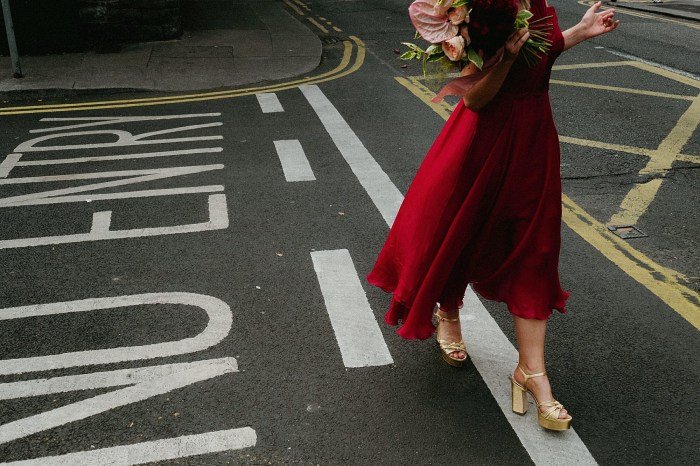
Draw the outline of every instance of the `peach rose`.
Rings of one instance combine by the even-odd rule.
[[[468,26],[464,24],[460,26],[459,31],[460,36],[464,39],[465,43],[465,47],[467,47],[471,44],[471,40],[469,35]]]
[[[448,18],[450,22],[454,25],[458,25],[466,20],[468,23],[468,10],[464,5],[459,7],[450,9],[448,13]]]
[[[452,61],[457,61],[461,59],[464,53],[465,46],[465,42],[464,38],[460,34],[451,39],[442,42],[442,47],[443,51],[448,58]]]

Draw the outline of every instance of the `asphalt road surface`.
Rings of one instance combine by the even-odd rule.
[[[541,431],[533,411],[521,418],[510,412],[508,376],[516,364],[511,318],[504,306],[469,295],[462,322],[472,361],[461,371],[441,363],[434,341],[403,341],[381,320],[391,298],[364,282],[404,193],[450,108],[427,104],[438,84],[424,79],[415,63],[403,69],[394,49],[413,34],[406,15],[407,1],[296,1],[288,7],[320,35],[325,45],[322,66],[299,84],[273,83],[262,88],[173,102],[158,94],[75,96],[72,108],[45,101],[46,107],[2,114],[0,193],[0,461],[39,464],[103,464],[108,462],[178,464],[697,464],[700,355],[698,292],[700,120],[700,33],[698,24],[647,15],[619,14],[623,23],[614,34],[588,42],[561,56],[552,75],[551,98],[562,143],[564,210],[561,274],[564,287],[572,292],[568,313],[551,318],[547,344],[548,368],[556,395],[574,415],[574,430],[561,435]],[[587,7],[571,1],[555,3],[562,27],[573,25]]]

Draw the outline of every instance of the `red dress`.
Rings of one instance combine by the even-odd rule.
[[[533,19],[548,15],[553,26],[551,51],[532,69],[519,59],[514,63],[500,91],[488,105],[477,113],[470,110],[460,101],[428,153],[410,187],[373,269],[367,277],[369,282],[393,294],[391,306],[385,317],[387,324],[394,325],[404,322],[398,332],[404,339],[427,338],[433,334],[432,314],[437,301],[447,308],[460,306],[468,283],[484,298],[505,302],[510,312],[524,318],[547,319],[554,309],[564,313],[568,293],[562,290],[559,281],[558,264],[561,236],[561,191],[559,143],[548,96],[549,78],[553,62],[563,49],[564,40],[553,8],[545,5],[545,0],[534,0],[532,7]]]

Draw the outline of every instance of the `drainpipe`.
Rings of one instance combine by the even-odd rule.
[[[22,78],[23,76],[21,71],[19,59],[15,37],[10,8],[9,0],[0,0],[2,4],[2,8],[9,47],[10,55],[13,67],[13,76],[16,78]]]

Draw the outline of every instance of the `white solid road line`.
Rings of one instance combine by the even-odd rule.
[[[74,453],[58,456],[40,458],[1,464],[17,466],[77,466],[102,465],[121,466],[140,464],[234,450],[255,446],[257,441],[256,431],[249,427],[218,431],[140,443]]]
[[[358,277],[357,273],[348,250],[344,250],[314,251],[311,255],[330,319],[341,353],[344,364],[348,368],[386,365],[394,363]]]
[[[273,141],[280,160],[285,177],[288,182],[307,181],[312,181],[316,179],[302,147],[298,140],[282,140],[278,141]]]
[[[360,140],[337,110],[316,85],[299,86],[301,91],[317,114],[328,133],[347,162],[353,172],[387,223],[392,224],[403,198],[402,194],[391,181],[388,176],[367,150]]]
[[[464,307],[461,312],[463,335],[468,344],[471,359],[523,445],[536,465],[593,465],[598,464],[573,428],[565,432],[554,433],[545,431],[537,425],[536,406],[532,403],[525,417],[513,413],[511,407],[511,386],[508,378],[517,365],[518,353],[470,287],[464,297]]]
[[[517,351],[474,293],[469,288],[466,294],[462,314],[465,318],[463,330],[475,366],[486,383],[510,424],[534,463],[538,465],[593,465],[598,464],[573,429],[563,433],[546,432],[537,425],[534,407],[527,416],[521,417],[512,413],[510,401],[510,388],[508,377],[517,365]],[[366,150],[350,127],[317,86],[301,86],[301,90],[307,98],[350,165],[358,163],[353,153],[361,153],[363,167],[368,167],[375,176],[367,176],[366,169],[353,170],[361,184],[367,191],[389,226],[393,223],[403,198],[400,192]],[[336,290],[335,299],[342,303],[344,311],[355,319],[357,315],[345,289]],[[374,195],[373,193],[394,193],[387,197]],[[383,176],[376,175],[377,169]]]
[[[256,95],[257,99],[263,113],[268,113],[285,112],[275,93],[261,93]]]

